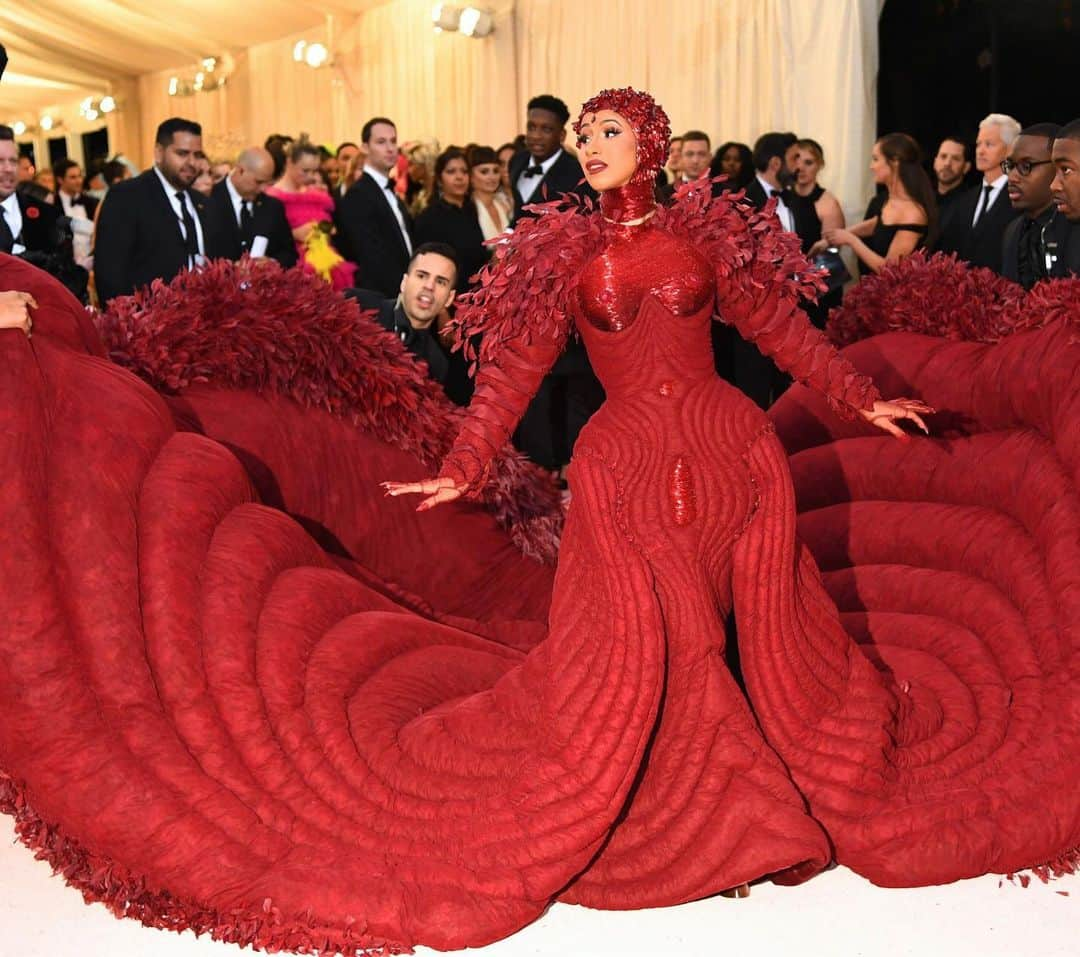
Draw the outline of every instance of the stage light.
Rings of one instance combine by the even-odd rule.
[[[458,8],[444,4],[436,4],[432,10],[432,18],[434,26],[437,31],[453,32],[458,30],[462,11]]]
[[[325,65],[329,60],[329,52],[326,46],[321,43],[315,43],[309,44],[304,55],[304,60],[310,68],[317,69]]]
[[[494,22],[491,14],[473,7],[466,7],[461,13],[459,25],[459,29],[462,34],[478,39],[490,35],[494,28]]]

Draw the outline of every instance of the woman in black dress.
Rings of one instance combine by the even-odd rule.
[[[813,139],[799,139],[796,144],[794,159],[794,185],[785,195],[785,201],[793,216],[795,231],[799,236],[803,253],[820,252],[825,248],[820,242],[825,230],[845,227],[845,218],[838,199],[818,182],[818,174],[826,166],[822,146]],[[815,303],[804,303],[803,307],[816,327],[823,329],[830,310],[840,305],[843,293],[842,280],[830,281],[829,290]],[[849,278],[844,270],[843,279]]]
[[[878,215],[849,228],[824,228],[823,239],[810,251],[815,252],[828,246],[850,246],[858,258],[860,274],[877,273],[887,265],[898,261],[923,246],[931,246],[936,236],[936,205],[930,180],[921,165],[919,147],[912,137],[902,133],[893,133],[880,138],[873,147],[871,169],[876,183],[886,186],[887,198]]]
[[[488,262],[489,250],[485,246],[476,208],[470,197],[470,170],[466,153],[458,147],[449,147],[437,157],[435,164],[431,195],[427,206],[415,221],[415,243],[438,242],[446,243],[454,248],[458,261],[457,292],[465,292],[470,286],[470,279]]]

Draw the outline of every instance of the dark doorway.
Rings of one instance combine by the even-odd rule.
[[[86,171],[95,167],[99,168],[109,157],[109,142],[108,131],[105,127],[96,131],[82,134],[83,153]]]
[[[1080,115],[1080,100],[1073,77],[1080,48],[1080,30],[1072,12],[1080,16],[1080,3],[1075,0],[887,0],[879,24],[878,135],[899,130],[913,135],[931,157],[942,138],[956,131],[973,142],[979,121],[991,111],[1010,114],[1024,126],[1046,121],[1064,124]]]
[[[47,144],[49,156],[49,166],[53,167],[61,160],[67,158],[67,146],[66,137],[62,136],[54,137],[48,139]]]
[[[34,144],[29,142],[19,143],[18,149],[20,156],[25,156],[29,157],[31,162],[36,166]]]

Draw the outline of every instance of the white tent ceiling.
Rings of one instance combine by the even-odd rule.
[[[352,17],[386,0],[250,0],[244,3],[231,3],[226,0],[173,0],[159,5],[147,0],[35,0],[23,2],[0,2],[0,41],[7,49],[10,63],[0,87],[0,115],[38,109],[53,102],[108,92],[113,84],[146,73],[190,64],[205,56],[214,56],[294,33],[322,23],[327,15]]]

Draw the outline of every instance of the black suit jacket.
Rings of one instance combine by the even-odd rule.
[[[86,210],[87,218],[92,222],[99,203],[98,199],[86,193],[81,193],[77,198],[81,200],[82,204]],[[54,204],[60,214],[63,215],[64,208],[62,202],[59,189],[54,195]]]
[[[937,245],[938,252],[956,252],[960,258],[975,266],[987,267],[1001,274],[1003,239],[1006,228],[1019,214],[1011,207],[1006,190],[1002,189],[989,211],[983,213],[975,227],[971,225],[982,190],[982,182],[968,191],[953,204]]]
[[[1054,256],[1055,262],[1048,276],[1039,278],[1061,278],[1080,274],[1080,225],[1071,224],[1059,213],[1048,223],[1044,237],[1044,243]],[[1020,237],[1027,217],[1017,216],[1005,229],[1002,246],[1002,275],[1011,281],[1020,282],[1019,255]]]
[[[14,237],[16,243],[21,243],[30,253],[55,253],[63,246],[67,237],[67,231],[62,227],[67,220],[54,205],[40,201],[27,193],[16,191],[22,218],[22,227],[20,235]]]
[[[117,183],[109,189],[101,209],[96,230],[94,267],[97,292],[103,306],[115,296],[129,295],[158,278],[168,282],[187,266],[188,257],[178,218],[154,170],[150,169],[136,177]],[[209,249],[209,229],[204,196],[187,191],[202,225],[205,252]]]
[[[226,182],[223,180],[215,185],[207,203],[208,234],[206,240],[208,257],[237,260],[249,250],[244,243]],[[273,196],[259,195],[252,203],[253,237],[262,236],[267,239],[266,257],[275,259],[284,269],[296,265],[298,257],[294,240],[286,216],[284,204]]]
[[[511,160],[509,170],[509,179],[513,195],[514,209],[512,224],[521,218],[529,218],[531,214],[523,210],[523,206],[535,203],[549,202],[560,198],[567,193],[574,193],[582,197],[596,198],[596,192],[584,182],[584,173],[578,160],[564,150],[540,180],[539,184],[530,197],[523,197],[518,190],[518,180],[522,172],[535,161],[528,151],[519,152]]]
[[[358,268],[357,280],[364,288],[378,291],[388,297],[396,297],[400,288],[401,279],[408,267],[409,253],[396,218],[390,208],[377,182],[366,172],[353,185],[337,205],[335,216],[338,244],[343,256],[356,264]],[[412,236],[412,221],[402,204],[402,213],[411,240]]]

